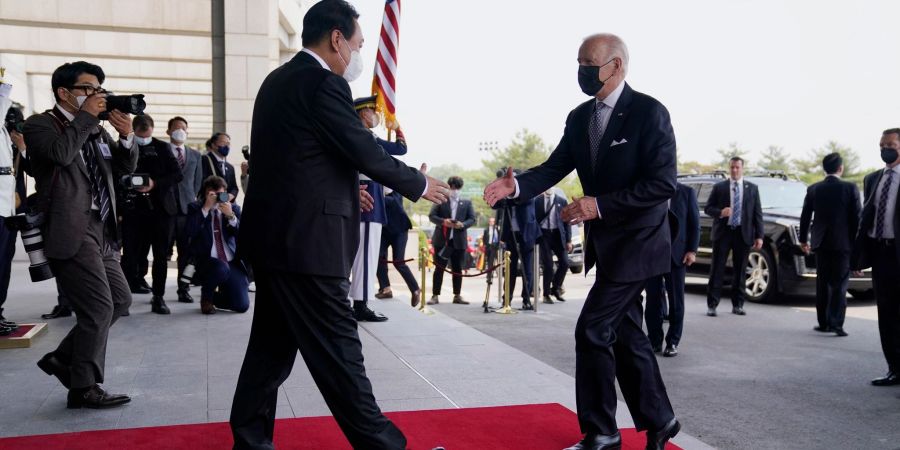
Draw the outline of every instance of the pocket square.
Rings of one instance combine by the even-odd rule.
[[[613,140],[610,146],[611,147],[613,147],[622,144],[627,143],[627,139],[623,138],[619,141]]]

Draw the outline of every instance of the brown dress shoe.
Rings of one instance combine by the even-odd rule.
[[[437,295],[433,295],[430,300],[429,300],[425,303],[428,305],[434,305],[439,304],[439,296]]]
[[[203,299],[201,299],[201,310],[202,314],[210,315],[216,313],[216,309],[212,301]]]
[[[387,288],[382,290],[375,294],[375,298],[380,299],[389,299],[393,298],[392,291],[390,288]]]
[[[410,305],[415,308],[419,304],[421,296],[421,290],[416,290],[416,291],[412,293]]]
[[[466,305],[470,304],[469,302],[464,300],[460,295],[455,295],[453,299],[453,303],[456,304],[461,304]]]

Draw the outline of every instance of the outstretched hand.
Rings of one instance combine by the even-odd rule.
[[[493,207],[497,202],[514,194],[515,190],[516,184],[512,167],[509,167],[505,175],[502,177],[495,180],[486,186],[483,197],[488,204]]]
[[[360,207],[363,212],[370,212],[374,207],[374,200],[372,196],[367,192],[367,184],[360,184],[359,187],[360,203]]]
[[[423,163],[421,166],[420,171],[426,178],[427,182],[427,189],[423,197],[423,198],[436,204],[441,204],[445,202],[449,199],[450,189],[448,184],[442,181],[432,177],[426,174],[428,169],[427,164]]]

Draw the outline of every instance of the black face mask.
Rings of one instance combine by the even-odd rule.
[[[599,80],[599,73],[601,68],[614,60],[611,60],[600,66],[593,66],[579,65],[578,74],[578,82],[581,89],[587,96],[595,96],[603,87],[606,80]],[[611,78],[612,74],[607,79]]]
[[[886,164],[890,164],[896,161],[898,156],[897,150],[890,148],[884,148],[884,147],[880,149],[881,154],[881,158]]]

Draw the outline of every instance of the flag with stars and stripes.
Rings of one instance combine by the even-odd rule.
[[[392,129],[397,125],[396,118],[396,86],[397,58],[399,43],[400,0],[386,0],[385,8],[378,46],[373,84],[373,94],[376,95],[377,110],[384,115],[385,123],[388,129]]]

